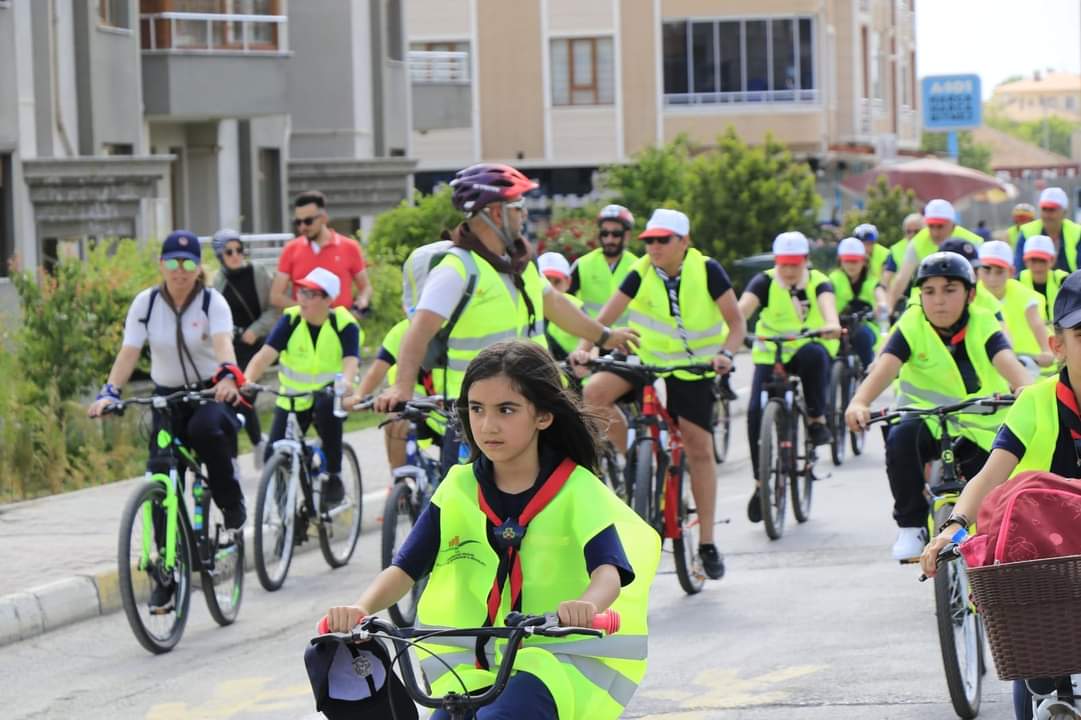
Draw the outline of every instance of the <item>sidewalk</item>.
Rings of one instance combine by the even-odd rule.
[[[134,486],[143,479],[137,478],[79,491],[0,506],[0,646],[31,637],[77,621],[120,610],[121,604],[117,588],[116,547],[121,512]],[[362,474],[364,492],[362,534],[377,529],[390,476],[385,457],[382,432],[375,427],[346,434],[345,439],[356,451]],[[241,478],[249,515],[247,532],[250,540],[258,478],[250,453],[239,458]],[[309,543],[301,549],[318,548],[318,543]],[[252,556],[249,550],[247,566],[250,572]]]

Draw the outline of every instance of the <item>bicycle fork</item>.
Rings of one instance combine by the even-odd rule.
[[[175,467],[169,469],[169,475],[147,472],[146,481],[162,483],[167,495],[161,504],[165,515],[165,546],[164,569],[171,572],[176,565],[176,543],[179,503],[178,483],[179,475]],[[151,503],[147,502],[142,505],[142,539],[139,569],[145,571],[149,569],[155,547],[156,535],[153,516],[154,510]]]

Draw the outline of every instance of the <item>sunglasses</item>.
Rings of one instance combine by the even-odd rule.
[[[243,256],[245,251],[241,248],[227,248],[223,251],[223,255],[228,256]]]
[[[515,209],[525,209],[525,202],[524,198],[520,198],[518,201],[510,202],[505,203],[505,207]]]
[[[193,272],[198,269],[198,264],[194,261],[189,259],[185,259],[182,261],[174,258],[163,260],[164,268],[169,271],[174,271],[182,267],[186,272]]]
[[[309,226],[313,225],[316,220],[321,216],[318,215],[308,217],[304,218],[298,218],[294,219],[294,226],[298,227],[303,225],[304,226]]]
[[[301,288],[297,291],[299,295],[308,299],[314,299],[328,297],[323,291],[307,288]]]
[[[661,245],[667,245],[676,236],[668,235],[669,236],[652,237],[648,237],[642,238],[643,243],[648,246],[655,242]]]
[[[603,230],[598,234],[602,238],[608,237],[619,238],[623,238],[626,232],[622,230]]]

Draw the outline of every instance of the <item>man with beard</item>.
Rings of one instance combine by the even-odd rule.
[[[589,316],[595,318],[603,306],[614,294],[638,258],[625,249],[625,239],[635,221],[629,210],[622,206],[613,204],[603,208],[598,215],[598,247],[578,259],[572,267],[569,294],[577,296],[583,303],[583,307]],[[626,326],[627,318],[625,314],[616,321],[616,326]]]

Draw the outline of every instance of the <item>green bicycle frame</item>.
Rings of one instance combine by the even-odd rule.
[[[162,504],[166,514],[165,551],[165,568],[171,571],[176,565],[176,543],[180,496],[178,492],[179,474],[175,466],[170,469],[169,474],[147,472],[146,479],[152,482],[160,482],[165,489],[166,497]],[[148,568],[153,547],[154,530],[151,503],[143,503],[142,514],[142,544],[139,568],[144,571]],[[155,440],[159,448],[164,450],[171,445],[194,467],[198,466],[197,461],[187,448],[186,448],[165,429],[160,429]]]

